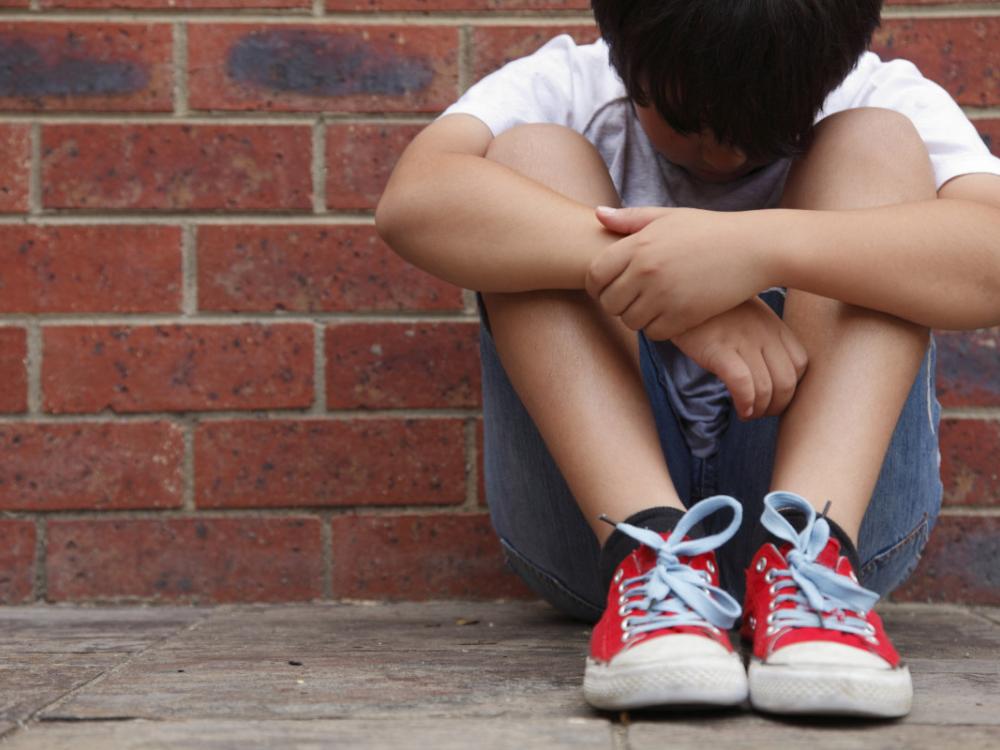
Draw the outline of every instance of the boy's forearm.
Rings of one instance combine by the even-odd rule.
[[[593,208],[567,198],[488,159],[464,154],[449,154],[436,157],[432,164],[413,165],[405,172],[393,177],[375,215],[379,232],[398,254],[429,273],[458,285],[481,291],[510,292],[540,289],[582,288],[591,259],[618,238],[595,220]]]
[[[949,329],[972,329],[1000,323],[1000,209],[969,201],[942,199],[870,209],[843,211],[815,211],[779,209],[756,212],[761,223],[757,237],[768,246],[765,251],[773,284],[794,288],[891,314],[930,327]]]

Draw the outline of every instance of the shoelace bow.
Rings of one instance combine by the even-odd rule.
[[[776,596],[774,603],[792,602],[796,606],[774,610],[769,623],[776,629],[787,627],[820,627],[868,637],[874,635],[874,627],[863,617],[879,599],[878,594],[859,585],[849,578],[815,561],[824,548],[830,536],[830,526],[824,517],[816,517],[815,511],[805,499],[792,493],[776,492],[765,497],[762,522],[766,529],[776,536],[793,544],[786,556],[788,569],[771,569],[772,591],[788,590]],[[779,511],[783,509],[793,509],[803,512],[808,520],[802,532],[798,532]]]
[[[626,635],[630,637],[641,633],[684,625],[730,629],[742,611],[738,602],[722,589],[712,584],[709,575],[680,561],[679,557],[691,557],[716,549],[736,533],[742,519],[742,506],[733,498],[722,495],[702,500],[686,513],[670,535],[665,539],[655,532],[624,523],[614,524],[618,530],[655,551],[656,563],[644,575],[622,580],[624,603],[620,612],[626,615]],[[684,536],[702,519],[724,508],[733,510],[733,519],[727,528],[716,534],[696,539],[685,540]],[[645,611],[645,615],[627,616],[632,611]]]

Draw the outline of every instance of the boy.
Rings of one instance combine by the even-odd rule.
[[[487,486],[491,515],[511,564],[541,595],[566,612],[596,623],[583,687],[590,704],[606,710],[677,704],[751,704],[771,712],[898,716],[909,712],[911,680],[871,607],[912,571],[940,505],[932,328],[976,328],[1000,322],[1000,167],[953,101],[906,62],[883,63],[865,50],[880,17],[876,0],[628,0],[593,1],[603,41],[579,48],[564,36],[484,79],[415,139],[398,164],[375,215],[379,231],[400,254],[432,274],[480,292]],[[742,635],[754,643],[748,678],[725,632],[742,616]]]

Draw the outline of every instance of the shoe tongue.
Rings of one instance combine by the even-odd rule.
[[[835,537],[830,537],[825,547],[816,558],[816,562],[826,567],[836,570],[841,548],[839,541]]]

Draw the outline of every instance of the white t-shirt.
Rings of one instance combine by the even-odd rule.
[[[584,135],[600,152],[624,206],[679,206],[718,210],[745,210],[774,207],[779,203],[791,161],[785,158],[732,182],[713,184],[701,182],[654,150],[637,119],[622,82],[609,63],[608,49],[603,41],[579,46],[566,34],[553,39],[532,55],[512,62],[477,83],[441,115],[464,113],[477,117],[487,125],[495,136],[519,124],[544,123],[564,125]],[[840,87],[828,96],[818,119],[847,109],[878,106],[908,115],[928,148],[938,188],[953,177],[970,173],[1000,174],[1000,159],[992,156],[975,129],[946,91],[923,77],[912,63],[900,60],[883,62],[874,53],[865,53]],[[731,401],[723,384],[681,353],[669,342],[654,342],[659,376],[666,389],[693,455],[704,457],[713,455],[729,419]]]

